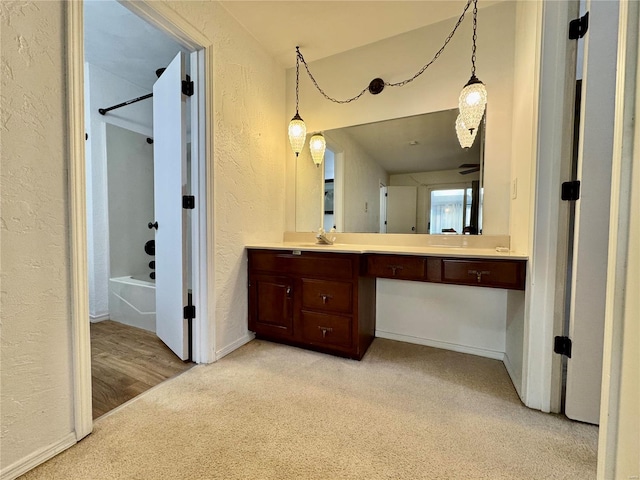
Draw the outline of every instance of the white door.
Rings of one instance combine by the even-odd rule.
[[[187,175],[186,97],[182,93],[182,80],[185,79],[183,54],[179,53],[156,82],[153,88],[154,181],[154,204],[155,220],[158,224],[155,236],[156,283],[156,332],[159,338],[182,360],[188,359],[188,328],[183,309],[187,304],[187,287],[188,283],[186,253],[186,215],[182,205],[182,196],[186,193]]]
[[[387,186],[387,233],[416,233],[417,195],[417,187],[407,186]]]
[[[613,97],[605,93],[615,91],[616,79],[616,58],[619,3],[594,1],[586,4],[590,14],[589,28],[585,37],[585,53],[582,98],[582,119],[578,160],[578,178],[580,182],[580,199],[576,201],[576,210],[569,337],[572,342],[572,354],[567,363],[567,375],[565,413],[569,418],[595,424],[599,422],[602,365],[609,228],[609,215],[613,143],[614,109]]]
[[[387,233],[387,187],[381,183],[380,186],[380,226],[379,233]]]

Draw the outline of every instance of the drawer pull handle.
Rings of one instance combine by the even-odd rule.
[[[318,326],[318,329],[322,331],[322,334],[323,338],[327,338],[326,337],[327,332],[331,333],[334,330],[330,327],[326,327]]]
[[[323,304],[327,304],[329,300],[333,298],[333,296],[328,294],[324,294],[320,293],[319,296],[322,300]]]
[[[474,275],[475,275],[478,283],[481,283],[482,277],[484,275],[490,275],[490,271],[469,270],[468,270],[468,274],[473,276]]]
[[[390,265],[388,266],[392,271],[392,275],[395,276],[398,270],[402,270],[403,268],[403,266],[399,265]]]

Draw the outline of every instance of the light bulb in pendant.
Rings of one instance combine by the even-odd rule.
[[[462,91],[459,98],[459,111],[462,123],[472,132],[476,131],[481,121],[484,114],[487,101],[487,92],[483,83],[473,74],[471,78]]]
[[[302,150],[306,139],[306,126],[304,122],[297,112],[289,124],[288,130],[288,134],[291,147],[297,157]]]
[[[319,133],[312,136],[310,140],[310,150],[311,154],[314,164],[318,167],[320,166],[323,160],[326,147],[326,142],[322,134]]]

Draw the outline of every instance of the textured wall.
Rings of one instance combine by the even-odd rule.
[[[214,154],[213,158],[214,188],[215,212],[210,212],[209,221],[214,222],[215,244],[209,248],[215,264],[215,299],[209,299],[215,301],[216,352],[244,338],[247,333],[247,269],[244,245],[248,243],[281,241],[284,229],[285,149],[286,132],[285,105],[285,72],[239,24],[217,2],[167,2],[168,5],[210,39],[214,47],[214,76],[213,80],[214,112],[209,127],[213,129]]]
[[[73,430],[71,370],[68,213],[65,86],[64,7],[62,2],[4,2],[0,3],[1,29],[2,118],[0,123],[1,145],[1,309],[1,434],[0,463],[3,469],[39,449],[58,442]]]

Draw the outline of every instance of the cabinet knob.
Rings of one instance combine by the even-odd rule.
[[[477,283],[481,283],[482,277],[484,275],[490,275],[490,271],[484,271],[472,270],[468,270],[468,274],[471,275],[475,275],[477,280]]]
[[[402,270],[404,268],[400,265],[389,265],[389,267],[392,271],[392,275],[395,276],[398,270]]]
[[[318,329],[321,330],[323,338],[327,338],[326,337],[327,332],[331,332],[334,330],[330,327],[326,327],[318,326]]]
[[[333,298],[333,296],[328,294],[324,294],[320,293],[319,296],[322,300],[323,304],[327,304],[329,300]]]
[[[289,286],[287,286],[286,291],[286,296],[289,297],[291,296],[291,287]]]

